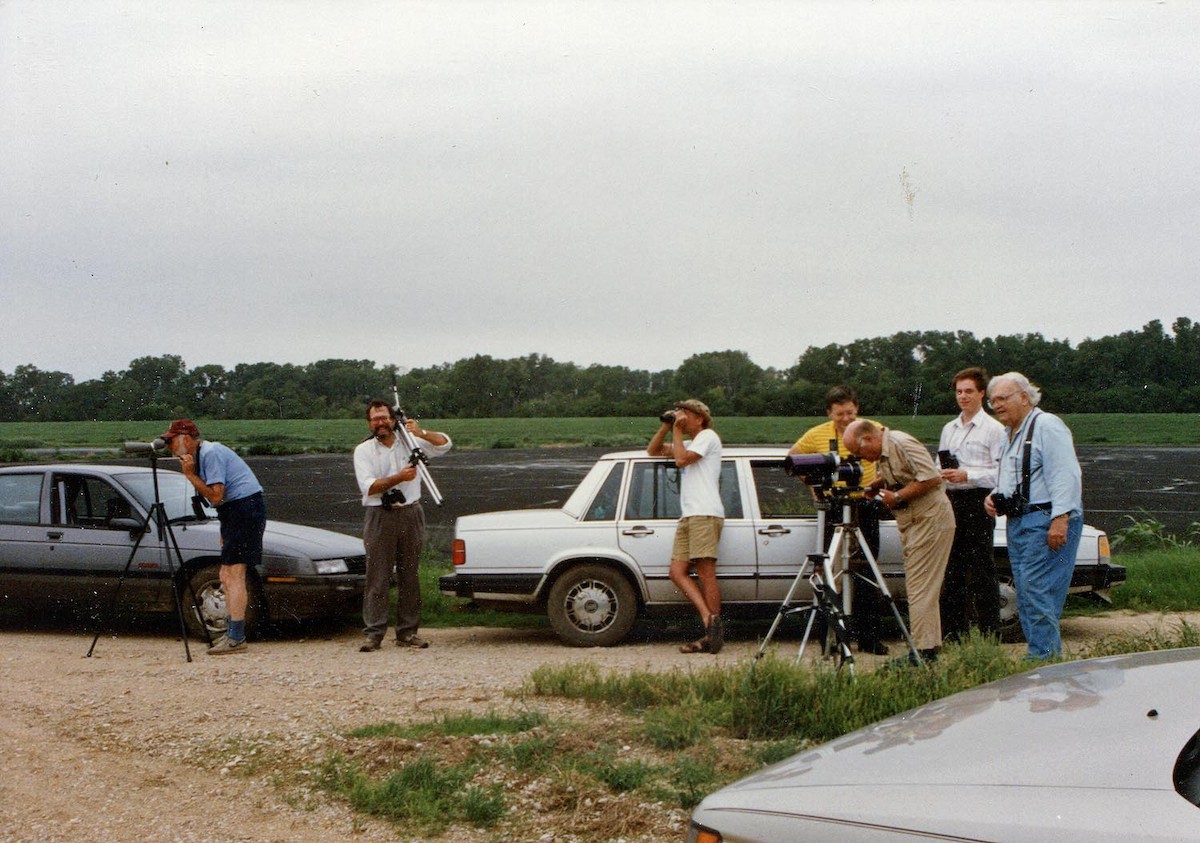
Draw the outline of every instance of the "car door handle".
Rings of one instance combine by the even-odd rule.
[[[642,526],[638,526],[629,529],[623,530],[623,535],[634,537],[642,537],[655,534],[655,530]]]
[[[757,531],[761,535],[773,537],[790,534],[791,530],[780,525],[770,525]]]
[[[65,534],[61,531],[51,531],[47,533],[47,538],[51,540],[61,540]]]

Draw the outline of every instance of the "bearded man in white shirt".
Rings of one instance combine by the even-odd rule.
[[[372,435],[355,448],[354,467],[365,511],[364,540],[367,556],[363,613],[365,638],[359,649],[362,653],[378,650],[387,630],[390,586],[393,569],[396,573],[398,589],[395,642],[397,646],[421,649],[428,647],[428,642],[417,635],[421,611],[418,566],[425,535],[425,519],[421,502],[421,482],[409,448],[397,432],[397,418],[393,406],[378,398],[368,405],[367,418]],[[406,426],[416,445],[430,458],[450,451],[451,441],[444,433],[424,430],[415,419],[406,419]]]

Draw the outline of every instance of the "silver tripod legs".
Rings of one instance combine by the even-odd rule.
[[[887,586],[877,562],[863,536],[860,528],[855,527],[854,532],[860,548],[872,572],[874,583],[889,606],[909,649],[911,658],[919,664],[922,660],[892,595]],[[845,529],[839,526],[838,530]]]

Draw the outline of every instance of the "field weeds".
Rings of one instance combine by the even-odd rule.
[[[456,828],[490,829],[491,839],[535,840],[550,832],[555,839],[656,840],[680,836],[691,808],[710,792],[757,769],[881,719],[1029,668],[993,640],[977,637],[949,647],[932,669],[906,668],[876,671],[853,678],[822,665],[814,669],[772,656],[732,666],[688,670],[606,673],[586,663],[537,668],[513,695],[514,714],[452,714],[414,725],[381,724],[352,731],[319,767],[317,786],[361,811],[396,822],[399,831],[434,839]],[[1078,658],[1200,645],[1200,630],[1183,623],[1173,631],[1110,638],[1072,655]]]

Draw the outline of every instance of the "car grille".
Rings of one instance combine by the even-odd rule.
[[[366,555],[359,555],[361,556],[347,557],[345,559],[348,573],[353,574],[365,574],[366,570]]]

